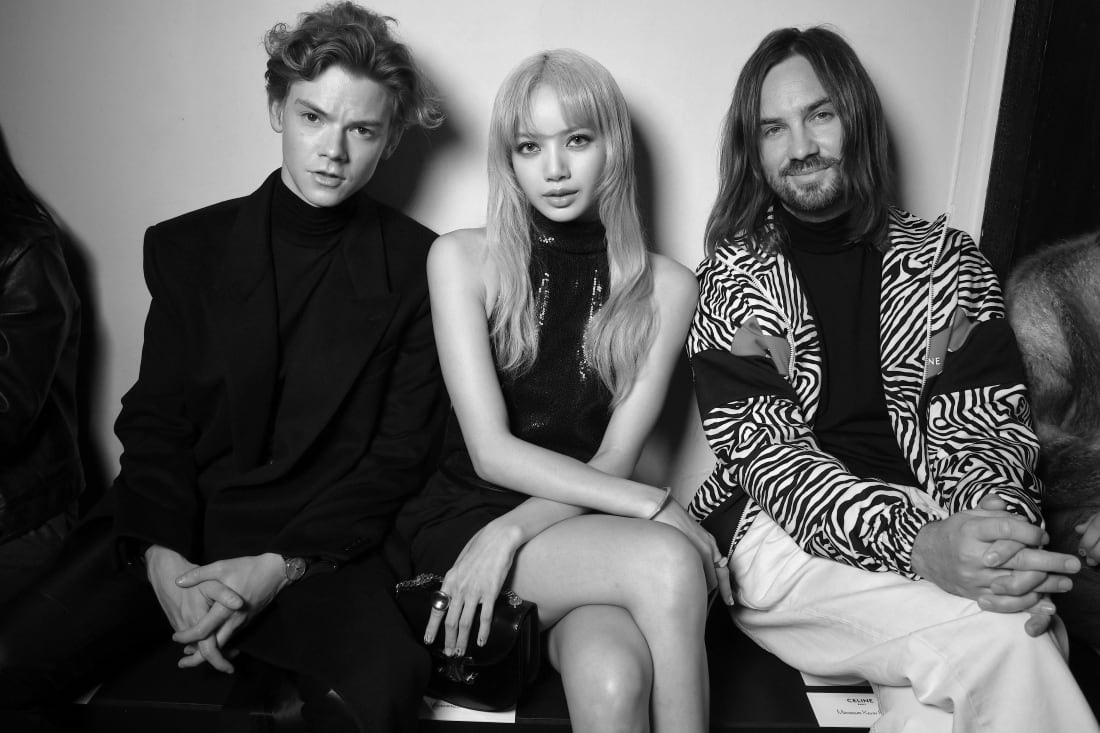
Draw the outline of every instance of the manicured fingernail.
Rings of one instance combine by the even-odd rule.
[[[734,598],[731,594],[726,600],[726,604],[731,607],[735,605],[735,600]]]
[[[443,655],[448,656],[453,656],[454,649],[447,647],[445,647],[443,651]]]
[[[1044,602],[1039,604],[1039,609],[1041,613],[1048,614],[1054,614],[1056,610],[1054,604]]]
[[[424,635],[423,640],[425,644],[429,644],[432,642],[432,638],[428,635],[426,634]]]
[[[987,566],[997,566],[1000,562],[1000,558],[999,554],[993,551],[991,551],[986,553],[984,557],[984,561]]]
[[[989,600],[983,597],[979,598],[977,602],[980,608],[984,610],[988,610],[990,608],[991,604]]]
[[[1091,567],[1095,567],[1098,563],[1099,562],[1095,559],[1091,557],[1090,557],[1086,559],[1086,564]]]
[[[487,640],[483,638],[479,637],[477,640],[477,645],[480,647],[484,647],[486,643]]]

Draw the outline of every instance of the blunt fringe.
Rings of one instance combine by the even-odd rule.
[[[415,126],[431,129],[439,126],[443,119],[439,98],[434,88],[417,66],[408,47],[394,37],[390,27],[397,24],[393,18],[379,15],[351,2],[327,4],[315,11],[300,14],[297,26],[292,28],[284,23],[277,24],[265,35],[264,44],[269,56],[265,78],[269,104],[285,101],[291,83],[312,80],[332,66],[340,66],[350,73],[369,77],[389,90],[393,106],[392,121],[399,132]]]
[[[609,293],[604,305],[590,323],[585,338],[585,351],[590,364],[618,403],[630,392],[641,362],[653,341],[657,316],[652,299],[653,275],[638,212],[631,125],[624,97],[610,73],[594,59],[571,49],[543,51],[524,60],[507,78],[495,98],[491,120],[488,161],[487,247],[499,276],[499,294],[490,314],[491,338],[499,368],[507,374],[520,374],[533,363],[539,346],[529,274],[531,218],[530,205],[518,184],[511,160],[520,126],[529,123],[532,96],[542,86],[555,91],[567,121],[593,127],[606,145],[606,161],[597,192],[599,218],[605,227],[609,261]]]
[[[786,236],[766,215],[775,198],[762,169],[759,153],[760,96],[764,78],[773,67],[794,55],[806,58],[837,110],[844,133],[842,163],[847,183],[846,195],[857,203],[852,212],[852,235],[888,249],[889,206],[894,188],[885,120],[877,90],[852,48],[838,33],[819,25],[805,30],[786,28],[773,31],[765,37],[741,70],[724,123],[720,156],[719,191],[706,226],[705,247],[708,254],[742,237],[748,250],[761,257],[775,253]]]

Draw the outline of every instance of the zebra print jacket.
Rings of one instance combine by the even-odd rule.
[[[946,226],[946,215],[931,223],[897,209],[891,210],[890,248],[884,253],[880,311],[882,379],[893,433],[919,485],[944,512],[939,515],[913,503],[904,489],[877,480],[857,477],[819,447],[812,431],[822,385],[822,349],[805,297],[789,260],[780,253],[760,259],[735,242],[720,248],[699,266],[700,299],[687,342],[705,434],[718,462],[691,502],[689,511],[701,521],[748,494],[744,512],[726,512],[722,527],[709,527],[730,551],[762,510],[772,517],[806,552],[872,571],[892,571],[915,579],[910,553],[920,527],[947,514],[975,507],[990,492],[1005,500],[1012,511],[1038,523],[1040,486],[1034,474],[1038,453],[1018,350],[1004,317],[1001,290],[990,267],[969,236]]]

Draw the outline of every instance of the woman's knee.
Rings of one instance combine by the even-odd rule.
[[[679,608],[704,607],[706,598],[706,584],[701,555],[696,548],[684,534],[672,528],[660,526],[645,543],[644,556],[644,570],[641,574],[646,597],[653,601]]]
[[[594,645],[580,653],[575,653],[561,668],[570,714],[580,729],[616,731],[634,730],[639,722],[648,720],[649,701],[653,679],[652,661],[644,644],[616,644]]]

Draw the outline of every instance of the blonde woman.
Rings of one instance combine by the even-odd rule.
[[[730,596],[724,562],[714,542],[664,490],[628,478],[658,414],[695,305],[697,285],[688,269],[646,250],[637,209],[630,124],[623,96],[607,70],[584,54],[559,49],[530,56],[507,78],[495,101],[490,135],[488,220],[486,229],[455,231],[436,240],[427,263],[434,325],[443,371],[454,409],[438,473],[399,520],[417,571],[443,573],[449,608],[431,613],[424,640],[444,633],[447,652],[459,655],[487,638],[469,638],[470,623],[479,616],[481,635],[488,630],[494,601],[504,586],[537,603],[551,663],[561,672],[574,731],[703,731],[707,729],[708,697],[704,634],[708,587],[721,580],[723,599]]]

